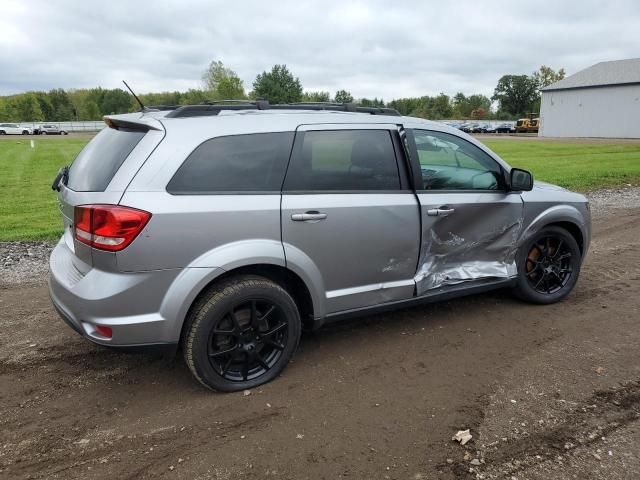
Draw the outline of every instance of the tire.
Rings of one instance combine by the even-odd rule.
[[[6,132],[4,130],[0,130],[0,135],[6,135]]]
[[[280,374],[289,362],[299,343],[301,332],[301,321],[295,302],[289,293],[273,281],[257,276],[241,276],[226,280],[208,290],[194,305],[187,320],[182,341],[184,358],[193,375],[201,384],[210,389],[225,392],[231,392],[252,388],[270,381]]]
[[[579,276],[582,259],[580,249],[574,237],[566,230],[560,227],[550,226],[542,229],[520,247],[516,257],[518,272],[517,283],[513,290],[519,298],[532,303],[541,304],[548,304],[555,303],[565,298],[572,290],[576,284]]]
[[[43,131],[39,134],[43,135],[47,135],[47,132],[45,131]]]
[[[27,130],[23,130],[22,133],[22,135],[28,135],[29,132]]]

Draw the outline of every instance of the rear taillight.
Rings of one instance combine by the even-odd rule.
[[[134,240],[151,218],[151,214],[145,211],[127,207],[112,205],[85,205],[74,207],[74,233],[77,240],[97,249],[109,251],[119,251],[124,249]]]

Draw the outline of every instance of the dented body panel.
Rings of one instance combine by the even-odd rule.
[[[418,295],[443,286],[479,280],[509,278],[516,275],[515,258],[517,243],[523,224],[523,203],[520,195],[511,193],[429,193],[418,193],[422,211],[422,238],[420,259],[415,277]],[[433,216],[428,213],[435,209],[448,209],[454,211],[446,216]]]

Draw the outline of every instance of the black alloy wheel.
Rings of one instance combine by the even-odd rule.
[[[573,272],[572,263],[572,253],[570,249],[563,239],[552,235],[540,238],[534,243],[527,256],[526,263],[527,280],[535,291],[542,294],[552,294],[562,289],[568,282]]]
[[[577,282],[580,271],[582,260],[581,251],[575,238],[566,229],[556,226],[550,226],[542,229],[520,247],[516,259],[518,271],[518,275],[514,289],[516,295],[522,299],[533,303],[544,304],[554,303],[561,300],[571,292]]]
[[[297,306],[292,296],[280,285],[269,279],[255,275],[245,275],[221,280],[202,294],[193,306],[184,328],[182,343],[186,363],[197,380],[210,389],[229,392],[247,389],[269,382],[278,376],[288,364],[298,345],[301,333],[301,321]]]
[[[208,356],[212,366],[224,379],[234,382],[251,380],[263,375],[276,365],[282,355],[288,339],[287,327],[288,319],[277,305],[266,299],[252,299],[233,306],[222,316],[218,320],[211,332],[208,344]]]

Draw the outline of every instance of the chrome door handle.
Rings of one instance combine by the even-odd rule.
[[[315,211],[308,211],[310,212],[292,214],[290,218],[294,221],[299,221],[316,222],[327,218],[327,213],[322,213]]]
[[[429,209],[427,211],[427,215],[430,216],[442,216],[442,217],[450,215],[454,213],[456,209],[444,207],[439,207],[441,208]]]

